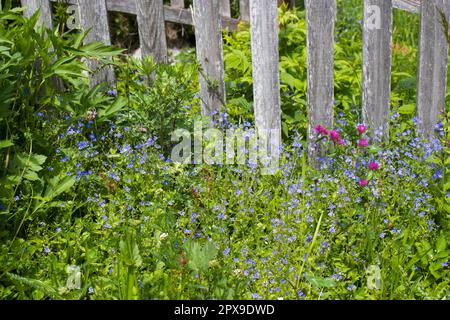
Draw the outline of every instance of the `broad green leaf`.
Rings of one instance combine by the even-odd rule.
[[[75,183],[77,178],[69,176],[64,177],[60,182],[58,176],[57,176],[52,179],[51,179],[44,195],[45,198],[52,199],[63,193],[68,191]]]
[[[119,112],[125,105],[125,99],[121,97],[119,97],[114,103],[107,107],[99,111],[98,114],[99,119],[106,118],[107,118]]]
[[[14,145],[14,143],[10,140],[1,140],[0,143],[0,149],[3,149]]]
[[[312,275],[308,274],[306,277],[309,282],[317,288],[326,288],[335,287],[336,285],[336,283],[334,279],[330,277],[324,278],[320,277],[316,277]]]
[[[27,180],[32,181],[36,181],[40,179],[36,172],[32,171],[28,171],[24,174],[24,178]]]

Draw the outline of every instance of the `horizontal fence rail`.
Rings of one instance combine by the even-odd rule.
[[[420,11],[420,0],[393,0],[393,7],[396,8],[406,11],[414,13],[419,13]],[[428,0],[423,0],[426,1]]]
[[[170,5],[163,5],[163,0],[69,0],[69,3],[77,5],[82,29],[94,27],[87,41],[97,40],[109,44],[110,38],[107,21],[107,11],[113,11],[137,15],[142,55],[152,54],[159,62],[167,62],[167,47],[165,39],[164,21],[194,26],[196,36],[197,56],[201,66],[200,83],[203,114],[210,116],[219,111],[225,102],[224,71],[222,53],[222,29],[235,30],[241,21],[250,22],[254,89],[254,109],[257,128],[279,130],[281,117],[278,66],[278,32],[276,14],[276,0],[240,0],[239,20],[231,17],[230,0],[194,0],[194,6],[187,9],[184,0],[172,0]],[[448,44],[441,23],[441,12],[450,17],[450,0],[361,0],[364,5],[363,35],[362,118],[378,136],[382,140],[388,140],[391,82],[393,8],[421,15],[417,85],[417,117],[425,133],[431,136],[440,113],[445,107],[448,54]],[[336,17],[336,0],[306,0],[308,83],[308,105],[311,137],[316,124],[333,125],[334,89],[334,25]],[[25,15],[29,16],[41,8],[40,22],[51,28],[53,25],[49,0],[22,0],[22,6],[26,6]],[[113,69],[100,70],[93,83],[104,81],[114,82]],[[310,154],[317,154],[317,150],[310,144]],[[211,87],[211,79],[219,85]],[[90,66],[96,69],[93,61]]]

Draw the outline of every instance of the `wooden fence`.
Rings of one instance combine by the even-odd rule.
[[[137,15],[142,55],[152,54],[159,62],[167,61],[167,49],[164,25],[165,21],[195,26],[197,56],[202,68],[200,76],[201,97],[203,114],[209,116],[219,111],[225,101],[224,71],[222,53],[222,28],[235,29],[240,21],[250,21],[254,91],[254,105],[256,126],[260,129],[281,130],[280,112],[277,0],[240,0],[240,19],[230,18],[230,0],[193,0],[193,8],[185,8],[184,0],[172,0],[170,6],[163,5],[163,0],[68,0],[78,6],[79,20],[83,29],[94,28],[86,41],[98,40],[108,44],[111,42],[107,19],[107,10]],[[380,139],[387,139],[390,107],[392,49],[392,13],[394,8],[421,15],[417,89],[417,116],[427,134],[432,134],[440,112],[445,108],[448,56],[448,46],[441,20],[440,11],[450,16],[450,0],[362,0],[364,5],[363,40],[362,113],[364,121]],[[305,0],[307,25],[308,102],[310,133],[317,124],[333,125],[334,87],[334,30],[336,15],[336,0]],[[22,5],[27,7],[25,14],[29,15],[41,8],[41,22],[52,28],[52,18],[49,0],[22,0]],[[95,76],[94,83],[114,80],[113,69],[107,69]]]

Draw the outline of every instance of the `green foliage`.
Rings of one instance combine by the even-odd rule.
[[[111,57],[118,55],[120,51],[99,43],[82,44],[86,33],[70,33],[59,36],[57,30],[47,30],[42,26],[37,26],[38,12],[29,19],[22,17],[22,8],[0,10],[0,62],[1,68],[0,85],[2,89],[0,95],[0,159],[1,163],[0,174],[0,199],[1,203],[12,202],[14,198],[25,194],[29,201],[28,205],[17,210],[7,207],[13,218],[7,220],[16,227],[15,233],[37,213],[53,198],[69,190],[74,183],[74,179],[61,177],[65,172],[48,178],[41,174],[52,144],[48,137],[48,128],[38,126],[36,120],[44,116],[53,116],[62,111],[70,111],[74,117],[84,117],[91,110],[98,109],[99,120],[104,120],[116,114],[124,105],[124,100],[119,97],[116,101],[106,95],[105,88],[97,87],[90,89],[85,72],[90,72],[82,59],[95,59],[106,64],[111,64]]]
[[[121,66],[117,91],[122,95],[128,97],[127,102],[130,111],[122,117],[123,125],[127,125],[135,129],[155,134],[159,137],[169,137],[174,129],[190,127],[190,116],[199,112],[199,103],[196,91],[198,67],[193,63],[156,64],[150,56],[141,61],[131,58],[124,62]],[[163,151],[167,153],[172,146],[169,138],[159,142]]]

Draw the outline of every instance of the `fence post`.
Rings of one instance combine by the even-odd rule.
[[[171,0],[171,7],[176,8],[185,8],[184,0]]]
[[[309,148],[310,162],[315,162],[317,154],[321,153],[320,147],[315,145],[314,140],[314,129],[318,124],[331,128],[333,124],[334,86],[334,29],[336,14],[337,13],[336,0],[306,0],[305,4],[306,8],[307,30],[307,64],[308,92],[307,92],[309,111],[309,128],[308,132],[309,140]]]
[[[280,97],[279,64],[277,2],[272,0],[250,0],[251,49],[252,56],[254,107],[255,123],[258,134],[258,138],[261,138],[260,134],[269,133],[269,139],[272,144],[279,147],[281,143],[281,118]]]
[[[421,128],[426,136],[431,136],[434,132],[434,126],[438,121],[439,115],[445,108],[448,56],[448,45],[442,24],[442,20],[439,11],[445,12],[448,18],[450,11],[450,0],[427,0],[421,2],[421,19],[420,36],[419,59],[418,76],[417,99],[417,114]]]
[[[364,0],[363,52],[362,99],[362,107],[363,121],[372,131],[372,135],[375,141],[387,141],[389,137],[389,124],[391,79],[392,47],[392,0]]]
[[[227,17],[231,17],[231,13],[230,0],[220,0],[220,12],[221,16]]]
[[[193,5],[194,13],[193,13],[196,43],[197,58],[201,65],[200,76],[200,96],[202,104],[202,115],[212,118],[216,114],[220,111],[225,101],[225,94],[224,71],[222,51],[222,33],[221,26],[219,0],[212,0],[208,1],[200,0],[194,0]]]
[[[49,0],[21,0],[21,6],[26,8],[24,12],[25,17],[31,17],[36,11],[40,9],[40,16],[37,24],[45,24],[45,28],[53,29],[52,11]]]
[[[250,19],[250,13],[249,0],[240,0],[239,5],[240,15],[240,19],[245,21],[249,21]]]
[[[111,44],[108,21],[107,9],[105,0],[77,0],[79,9],[80,21],[82,29],[85,30],[92,28],[84,40],[85,43],[99,41],[107,45]],[[112,66],[107,66],[101,69],[99,69],[100,64],[96,61],[88,60],[88,67],[95,71],[91,78],[90,85],[94,86],[105,81],[111,83],[115,82],[114,70]]]
[[[141,52],[142,57],[148,55],[152,55],[157,63],[166,63],[168,58],[166,38],[164,14],[164,9],[163,0],[136,0],[137,18],[139,33]]]

